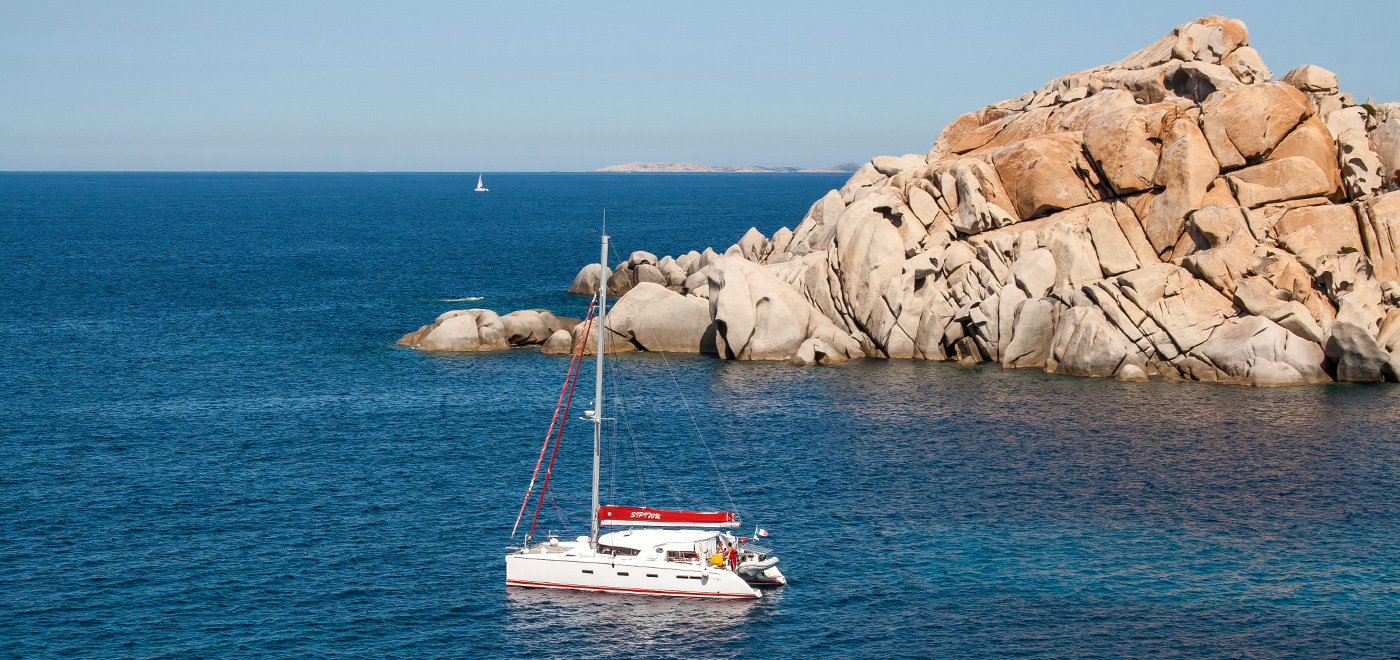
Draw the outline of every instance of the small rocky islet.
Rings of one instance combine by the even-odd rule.
[[[929,153],[876,157],[815,203],[797,226],[766,236],[755,228],[721,253],[709,248],[674,257],[638,251],[606,273],[608,292],[619,297],[604,320],[608,350],[708,353],[727,359],[829,364],[862,357],[989,362],[1079,376],[1140,380],[1150,377],[1268,386],[1400,380],[1400,103],[1361,103],[1339,91],[1337,76],[1315,65],[1300,66],[1275,81],[1239,20],[1210,16],[1187,23],[1119,62],[1059,77],[1039,89],[962,115],[942,130]],[[397,342],[429,351],[480,351],[539,345],[544,353],[568,353],[585,324],[538,309],[504,314],[475,309],[450,311]],[[584,265],[568,291],[589,296],[596,292],[599,265]]]

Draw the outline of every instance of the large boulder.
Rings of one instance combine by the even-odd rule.
[[[1116,280],[1124,294],[1169,336],[1177,351],[1185,353],[1208,340],[1214,329],[1235,313],[1232,302],[1211,286],[1195,278],[1183,268],[1167,263],[1160,263],[1118,276]]]
[[[965,234],[975,234],[1015,223],[1017,219],[1000,206],[988,200],[984,190],[984,177],[978,177],[975,168],[959,163],[952,172],[956,187],[957,209],[950,221],[956,231]]]
[[[1353,284],[1346,287],[1353,290],[1341,296],[1339,313],[1330,329],[1330,336],[1326,348],[1327,359],[1335,365],[1336,381],[1363,383],[1380,382],[1385,379],[1391,356],[1376,338],[1381,334],[1384,314],[1374,305],[1377,296],[1363,286],[1357,287]]]
[[[624,262],[606,278],[606,282],[609,295],[615,296],[619,296],[623,295],[632,289],[637,283],[636,274],[629,262]]]
[[[1054,254],[1047,248],[1036,248],[1027,252],[1011,264],[1008,274],[1009,279],[1008,283],[1013,283],[1023,291],[1028,298],[1039,298],[1044,296],[1055,286],[1058,275],[1057,263]]]
[[[1107,204],[1097,204],[1087,208],[1088,223],[1087,227],[1102,275],[1108,277],[1138,269],[1142,266],[1111,207]]]
[[[751,261],[760,262],[766,258],[771,247],[768,239],[755,227],[751,227],[741,238],[737,244],[744,258]]]
[[[1145,106],[1135,106],[1096,116],[1088,121],[1084,133],[1085,148],[1099,167],[1108,183],[1117,194],[1124,195],[1153,189],[1165,131],[1182,113],[1176,104],[1163,103]]]
[[[1353,106],[1330,112],[1325,117],[1325,122],[1331,134],[1335,136],[1342,179],[1348,196],[1355,199],[1375,194],[1384,186],[1384,166],[1379,156],[1372,148],[1367,131],[1367,112],[1363,107]]]
[[[1326,350],[1326,355],[1335,365],[1337,382],[1368,383],[1384,381],[1384,372],[1390,359],[1389,353],[1382,349],[1366,328],[1349,319],[1339,318],[1331,327],[1331,335]]]
[[[1237,281],[1247,274],[1254,248],[1253,239],[1237,241],[1220,246],[1195,252],[1181,259],[1181,266],[1225,295],[1231,295],[1235,289]]]
[[[677,289],[681,288],[688,276],[683,266],[670,256],[666,256],[659,261],[657,268],[665,279],[665,284],[668,288]]]
[[[1252,84],[1266,82],[1272,80],[1272,74],[1255,48],[1245,46],[1238,49],[1221,59],[1221,65],[1229,69],[1237,79],[1246,84]]]
[[[1315,92],[1324,93],[1338,91],[1338,78],[1336,74],[1316,65],[1305,64],[1297,67],[1285,74],[1280,80],[1304,92]]]
[[[876,193],[859,200],[846,209],[839,220],[834,243],[838,278],[833,295],[839,295],[844,302],[844,311],[857,326],[869,327],[890,281],[902,273],[906,257],[905,239],[882,210],[897,202],[893,194]],[[711,272],[711,292],[716,280]]]
[[[548,355],[564,355],[571,354],[574,348],[574,340],[573,336],[569,330],[559,330],[550,336],[541,346],[541,353]]]
[[[839,329],[798,292],[763,266],[739,258],[719,258],[709,266],[709,313],[714,322],[716,348],[723,358],[747,360],[790,360],[806,340],[814,337],[820,339],[835,352],[851,357],[864,357],[859,345],[848,333]]]
[[[1053,335],[1051,354],[1047,360],[1046,371],[1079,376],[1108,377],[1116,375],[1121,367],[1132,358],[1145,362],[1136,346],[1115,326],[1107,319],[1099,308],[1091,306],[1075,306],[1061,313]]]
[[[1237,320],[1233,319],[1216,330],[1211,339],[1195,349],[1192,354],[1204,358],[1227,376],[1226,381],[1259,386],[1288,386],[1331,381],[1323,368],[1326,361],[1322,347],[1282,328],[1270,320],[1256,316],[1249,316]]]
[[[925,155],[921,154],[906,154],[900,157],[890,156],[878,156],[871,160],[871,164],[878,172],[886,176],[894,176],[904,171],[921,167],[927,163]]]
[[[568,288],[568,292],[581,295],[593,295],[597,293],[599,281],[599,271],[601,267],[604,271],[603,279],[607,280],[612,274],[612,270],[595,263],[591,263],[582,267]]]
[[[638,264],[633,267],[633,277],[635,284],[650,283],[667,286],[668,282],[668,278],[656,265],[648,263]]]
[[[1352,207],[1348,205],[1320,205],[1292,209],[1284,213],[1276,222],[1273,229],[1279,243],[1293,253],[1305,264],[1314,265],[1325,255],[1361,251],[1363,246],[1356,215]]]
[[[1212,155],[1210,146],[1196,123],[1188,119],[1177,119],[1168,129],[1165,135],[1166,142],[1155,177],[1155,184],[1163,189],[1160,194],[1145,194],[1146,203],[1137,215],[1147,239],[1159,255],[1169,253],[1177,244],[1183,234],[1186,217],[1189,213],[1202,207],[1208,191],[1219,172],[1219,166]]]
[[[837,220],[846,208],[846,203],[839,191],[831,190],[811,206],[807,213],[794,231],[792,238],[788,245],[788,251],[799,256],[815,250],[824,250],[829,248],[834,235]],[[699,268],[692,268],[687,271],[692,274]]]
[[[682,295],[656,283],[642,282],[623,296],[608,310],[604,325],[609,332],[648,351],[658,351],[692,353],[715,353],[714,332],[706,302],[700,298]]]
[[[415,338],[420,351],[469,352],[504,350],[509,346],[505,329],[498,314],[493,311],[484,309],[452,310],[441,315],[430,325],[406,336],[401,342]]]
[[[1303,157],[1313,162],[1327,179],[1329,188],[1324,194],[1336,201],[1344,201],[1343,183],[1338,158],[1338,149],[1334,136],[1325,123],[1318,117],[1314,116],[1303,121],[1269,153],[1268,160],[1279,160],[1292,157]]]
[[[597,317],[580,322],[571,329],[571,343],[576,346],[582,345],[585,355],[596,355],[598,338],[594,331],[597,325]],[[638,344],[615,332],[607,331],[603,337],[605,354],[630,353],[642,350]]]
[[[1400,280],[1400,192],[1391,192],[1366,200],[1365,204],[1358,204],[1357,208],[1361,211],[1360,228],[1366,238],[1365,253],[1374,268],[1376,278],[1382,282]]]
[[[1240,308],[1249,314],[1258,317],[1266,318],[1303,339],[1320,345],[1326,342],[1325,334],[1305,305],[1292,299],[1291,292],[1275,288],[1261,277],[1247,277],[1239,281],[1233,292],[1233,299]]]
[[[789,361],[793,365],[822,365],[839,364],[845,362],[848,358],[844,352],[833,348],[824,341],[815,337],[810,337],[802,343]]]
[[[1053,346],[1057,319],[1061,306],[1049,298],[1037,298],[1017,303],[1011,323],[1011,338],[1005,349],[1001,351],[1001,363],[1004,368],[1045,367]]]
[[[1055,211],[1076,207],[1099,199],[1098,179],[1093,167],[1085,155],[1081,133],[1065,133],[1033,138],[998,149],[992,153],[992,159],[1000,178],[1013,202],[1016,215],[1022,219],[1032,219]]]
[[[1380,159],[1382,167],[1381,174],[1384,178],[1393,182],[1400,181],[1400,117],[1392,117],[1384,122],[1369,134],[1370,146]]]
[[[1332,179],[1311,158],[1294,156],[1266,162],[1232,172],[1226,177],[1235,196],[1243,207],[1255,208],[1274,202],[1326,195],[1334,190]]]
[[[513,346],[522,346],[542,344],[556,332],[569,328],[578,323],[578,319],[561,319],[548,310],[539,309],[513,311],[499,318],[505,333],[508,343]]]
[[[1239,89],[1212,94],[1202,105],[1202,129],[1216,160],[1225,168],[1239,167],[1262,157],[1275,147],[1304,119],[1312,113],[1305,95],[1293,86],[1280,82],[1245,86]]]

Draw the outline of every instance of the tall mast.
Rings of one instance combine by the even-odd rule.
[[[605,349],[605,329],[602,324],[606,314],[607,280],[608,235],[606,233],[606,216],[604,213],[604,233],[602,234],[599,276],[599,302],[598,311],[594,321],[594,330],[597,334],[597,349],[595,373],[594,422],[594,435],[592,479],[591,533],[590,538],[591,546],[596,548],[600,528],[599,509],[600,461],[603,415],[603,365]]]

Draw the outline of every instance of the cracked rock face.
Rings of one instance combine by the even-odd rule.
[[[660,310],[661,290],[673,295],[676,318],[628,316],[633,339],[654,323],[681,337],[677,318],[712,332],[714,350],[723,358],[829,364],[860,356],[986,362],[1074,375],[1136,380],[1154,376],[1265,386],[1298,385],[1332,380],[1370,382],[1400,378],[1400,191],[1400,104],[1358,105],[1331,72],[1314,65],[1298,66],[1276,82],[1241,21],[1212,15],[1177,27],[1156,42],[1114,63],[1062,76],[1031,92],[960,115],[935,138],[928,153],[877,157],[815,203],[796,226],[766,235],[752,228],[732,246],[660,259],[639,251],[611,270],[607,285],[624,311],[633,296]],[[599,267],[586,265],[571,290],[589,294]],[[477,315],[477,337],[494,337],[490,317]]]

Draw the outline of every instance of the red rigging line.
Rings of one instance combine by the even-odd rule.
[[[530,529],[527,533],[527,538],[532,537],[536,526],[538,517],[552,472],[565,422],[568,416],[567,412],[571,406],[572,396],[579,370],[572,366],[565,385],[567,396],[562,393],[564,415],[560,418],[559,414],[560,408],[556,408],[555,416],[559,421],[557,433],[552,422],[551,429],[554,434],[554,447],[551,453],[550,461],[546,469],[544,479]],[[594,321],[593,306],[591,305],[585,321],[585,327],[578,342],[575,347],[573,357],[571,361],[574,365],[580,365]],[[528,502],[528,492],[525,500]]]
[[[511,534],[513,540],[526,508],[546,452],[552,439],[555,435],[555,425],[560,419],[560,410],[567,410],[566,399],[566,392],[571,400],[572,384],[577,376],[577,370],[581,362],[583,354],[579,347],[585,345],[591,320],[594,315],[596,300],[591,302],[584,320],[586,325],[583,337],[572,353],[570,364],[553,417],[534,470]],[[562,423],[559,423],[559,429],[562,434]],[[552,468],[553,457],[550,464]],[[531,530],[533,533],[533,522]]]

